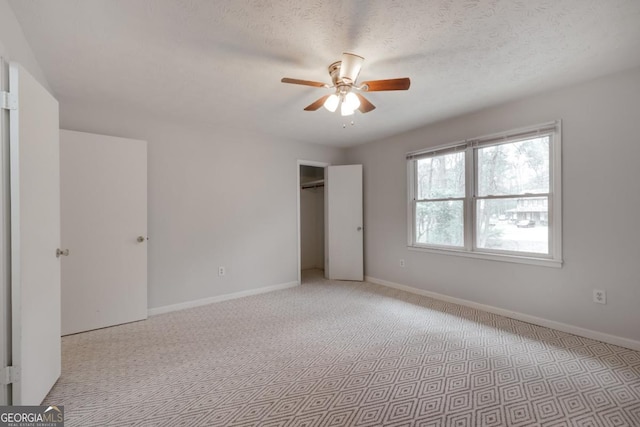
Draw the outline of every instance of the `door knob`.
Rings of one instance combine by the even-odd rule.
[[[69,249],[65,249],[63,250],[59,248],[57,248],[56,251],[56,257],[58,258],[61,256],[69,256]]]
[[[141,243],[145,241],[146,240],[148,240],[148,237],[140,236],[138,236],[136,240],[137,240],[137,242]]]
[[[357,226],[357,231],[361,231],[362,229],[363,228],[359,226],[358,228]]]

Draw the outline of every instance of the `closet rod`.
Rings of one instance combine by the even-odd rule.
[[[301,189],[317,188],[324,187],[324,183],[319,183],[321,184],[305,184],[301,186]]]

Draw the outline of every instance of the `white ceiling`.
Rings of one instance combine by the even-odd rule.
[[[246,129],[286,139],[340,146],[349,146],[381,138],[459,114],[533,93],[640,65],[640,0],[400,0],[396,1],[338,0],[11,0],[11,5],[54,92],[60,99],[135,111],[140,110],[169,120]],[[339,59],[344,50],[366,57],[359,81],[410,76],[412,84],[408,92],[379,92],[366,95],[378,108],[364,115],[356,113],[352,127],[337,113],[302,110],[329,90],[279,83],[283,76],[331,83],[326,66]]]

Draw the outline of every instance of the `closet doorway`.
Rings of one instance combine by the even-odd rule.
[[[298,161],[299,218],[299,234],[298,280],[301,284],[303,270],[308,270],[324,271],[325,257],[325,189],[324,185],[325,173],[325,168],[329,164],[307,161]]]

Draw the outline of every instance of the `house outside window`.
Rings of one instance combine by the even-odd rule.
[[[553,122],[529,128],[516,130],[409,153],[407,157],[409,198],[408,202],[408,244],[411,249],[488,259],[561,267],[561,156],[560,122]]]

